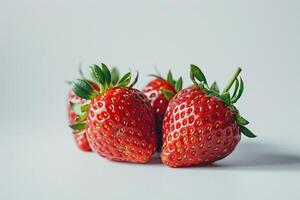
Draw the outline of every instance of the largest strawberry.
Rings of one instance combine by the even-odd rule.
[[[174,96],[170,102],[163,123],[163,146],[161,156],[164,163],[171,167],[184,167],[194,165],[214,162],[223,158],[231,153],[239,142],[241,137],[241,131],[245,136],[252,137],[256,137],[250,130],[245,127],[248,123],[240,114],[234,105],[241,96],[244,89],[243,79],[237,80],[241,71],[240,67],[221,94],[216,83],[209,86],[204,75],[200,69],[194,65],[191,65],[191,78],[195,85],[181,91]],[[228,92],[235,82],[235,87],[232,95]]]
[[[129,73],[125,74],[116,84],[112,84],[111,79],[111,73],[103,63],[102,66],[94,65],[91,68],[91,75],[94,81],[101,89],[100,93],[92,89],[85,80],[79,79],[73,82],[73,90],[75,94],[85,99],[92,100],[87,110],[87,123],[77,126],[86,127],[88,141],[93,151],[101,156],[114,161],[122,161],[138,163],[144,163],[150,160],[156,149],[157,141],[157,137],[155,131],[155,123],[154,112],[146,96],[139,90],[132,88],[138,78],[130,86],[131,74]]]

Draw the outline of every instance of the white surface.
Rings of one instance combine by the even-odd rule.
[[[1,103],[0,158],[0,199],[155,199],[202,199],[212,197],[216,199],[300,199],[299,185],[300,171],[299,123],[300,109],[299,81],[300,23],[299,1],[195,1],[176,1],[172,0],[156,1],[83,1],[69,0],[63,1],[54,0],[0,1],[0,79]],[[151,164],[141,165],[114,163],[104,160],[93,154],[86,154],[76,149],[66,122],[65,98],[69,88],[63,81],[77,78],[77,66],[80,61],[87,65],[100,61],[112,65],[118,65],[123,73],[130,68],[141,71],[141,79],[137,86],[141,88],[150,79],[147,74],[153,73],[153,66],[157,65],[164,75],[171,66],[176,76],[183,75],[185,79],[185,85],[189,85],[188,76],[188,64],[193,63],[202,67],[210,81],[218,80],[220,85],[224,85],[238,65],[242,67],[246,88],[244,95],[238,105],[242,114],[251,121],[250,127],[259,137],[253,140],[244,138],[232,155],[212,166],[198,167],[183,169],[169,169],[155,160]]]
[[[261,199],[299,199],[299,177],[300,163],[299,148],[288,148],[282,145],[254,141],[241,143],[236,151],[229,157],[211,166],[206,166],[181,169],[173,169],[163,166],[158,159],[153,159],[150,164],[140,165],[120,163],[114,163],[103,159],[92,153],[84,153],[76,150],[72,140],[68,136],[52,137],[51,133],[41,133],[29,136],[22,134],[7,137],[14,143],[6,143],[1,141],[1,146],[4,150],[0,155],[6,161],[1,166],[1,199],[109,199],[153,199],[157,198],[176,199],[194,199],[210,197],[214,199],[241,199],[249,200],[254,198]]]

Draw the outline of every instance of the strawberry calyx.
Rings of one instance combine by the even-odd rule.
[[[131,79],[132,77],[131,72],[126,73],[125,75],[120,78],[118,73],[116,69],[109,70],[107,66],[103,63],[102,62],[101,67],[95,64],[89,67],[90,72],[93,83],[94,83],[99,86],[100,90],[100,91],[95,90],[88,84],[88,80],[86,79],[76,79],[72,84],[72,88],[75,94],[80,97],[87,100],[90,100],[96,97],[100,94],[107,91],[113,87],[117,86],[120,87],[133,87],[137,81],[138,79],[138,73],[133,82],[130,85]]]
[[[199,86],[204,92],[207,96],[213,96],[218,98],[228,106],[232,108],[236,113],[236,121],[239,126],[242,133],[246,136],[252,138],[256,137],[256,135],[245,126],[249,124],[249,123],[250,122],[240,115],[240,113],[236,107],[234,105],[240,98],[242,96],[244,89],[244,84],[243,79],[239,76],[242,70],[241,68],[238,68],[222,92],[220,92],[217,82],[212,82],[211,86],[208,85],[207,80],[204,74],[201,70],[200,68],[195,65],[191,64],[190,73],[190,77],[194,84]],[[230,94],[230,89],[232,88],[233,84],[235,85],[232,94]]]
[[[164,79],[158,72],[158,75],[154,74],[150,74],[150,76],[152,76],[168,82],[169,84],[173,86],[176,92],[178,92],[182,90],[183,82],[181,75],[178,80],[174,80],[173,75],[171,71],[172,70],[169,70],[167,75],[167,79]],[[173,95],[174,97],[176,93],[172,92],[174,91],[167,90],[163,88],[160,89],[160,90],[163,94],[166,99],[168,100],[172,99]]]
[[[94,64],[89,67],[90,75],[92,79],[91,81],[83,77],[72,82],[72,89],[75,94],[83,99],[87,100],[87,102],[83,104],[71,104],[72,109],[78,116],[75,123],[68,126],[74,130],[76,130],[74,134],[79,134],[85,130],[88,113],[88,108],[91,100],[95,98],[101,94],[109,90],[113,87],[119,87],[123,88],[128,87],[133,87],[138,80],[139,73],[138,72],[135,78],[131,83],[132,76],[130,71],[120,78],[118,70],[113,67],[111,71],[104,63],[101,63],[101,66]],[[92,85],[97,85],[100,89],[96,89]]]

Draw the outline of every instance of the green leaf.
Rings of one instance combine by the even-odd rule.
[[[133,87],[137,82],[139,77],[139,72],[137,72],[137,74],[134,80],[130,85],[129,87]]]
[[[224,92],[226,93],[221,94],[220,98],[222,98],[220,99],[228,105],[232,104],[231,103],[230,99],[230,95],[229,92]]]
[[[99,87],[97,83],[93,81],[91,81],[87,79],[85,79],[89,85],[90,85],[93,90],[98,92],[99,91]]]
[[[117,84],[117,86],[124,87],[125,87],[130,83],[131,79],[131,73],[129,72],[127,73],[121,78]]]
[[[94,64],[95,65],[93,65],[89,67],[91,74],[92,79],[97,83],[100,85],[104,85],[105,81],[105,75],[99,66]]]
[[[81,110],[81,108],[82,104],[70,102],[71,107],[73,112],[77,114],[78,115],[82,115],[83,113]]]
[[[194,82],[195,78],[199,81],[204,83],[207,84],[207,81],[205,76],[201,70],[200,69],[200,68],[195,65],[191,64],[190,75],[192,80],[193,80]]]
[[[204,85],[204,83],[199,83],[198,85],[196,82],[196,86],[197,85],[203,90],[207,90],[206,89]]]
[[[171,70],[169,70],[167,76],[167,80],[173,87],[175,84],[175,80],[174,82],[173,76],[171,72]]]
[[[244,126],[240,126],[241,133],[242,132],[246,137],[253,138],[257,137],[258,136],[254,135],[254,133],[249,130],[249,129]]]
[[[238,124],[241,125],[245,126],[245,125],[249,124],[249,121],[248,121],[239,114],[237,114],[236,119]]]
[[[74,130],[81,130],[85,129],[86,125],[86,123],[77,123],[79,124],[75,124],[69,125],[70,128]]]
[[[89,104],[88,104],[81,105],[81,109],[80,107],[81,112],[87,112],[89,107]]]
[[[84,99],[90,100],[92,97],[96,95],[96,94],[93,90],[91,86],[89,85],[88,81],[82,79],[78,79],[74,81],[73,80],[72,88],[73,92],[78,96]]]
[[[213,82],[212,86],[211,84],[210,90],[214,92],[215,93],[219,94],[219,88],[216,82]]]
[[[113,67],[115,68],[112,68],[111,73],[112,84],[113,86],[116,85],[117,81],[118,83],[119,77],[119,70],[118,72],[117,68]]]
[[[77,117],[76,117],[75,121],[79,123],[79,122],[83,122],[86,121],[88,114],[88,112],[86,112],[81,115]]]
[[[235,86],[234,91],[232,95],[232,99],[235,98],[236,98],[236,96],[239,86],[239,82],[237,78],[235,80]]]
[[[242,94],[244,90],[244,83],[241,77],[240,78],[240,85],[239,90],[237,96],[232,99],[232,103],[236,103],[242,95]]]
[[[161,91],[167,100],[171,100],[174,96],[175,95],[172,91],[164,90],[166,89],[161,89]]]
[[[182,90],[183,81],[181,76],[176,82],[175,85],[175,91],[178,92]]]
[[[105,76],[106,83],[109,85],[111,84],[111,75],[110,71],[107,66],[103,63],[101,63],[102,67],[102,70]]]

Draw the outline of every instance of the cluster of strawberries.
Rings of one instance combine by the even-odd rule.
[[[121,77],[115,68],[110,70],[104,63],[100,65],[93,65],[89,67],[91,79],[83,77],[72,82],[72,89],[68,96],[68,110],[69,124],[72,129],[77,146],[84,151],[92,151],[109,160],[137,163],[147,163],[156,151],[161,152],[161,158],[164,164],[171,167],[185,167],[194,165],[212,163],[225,157],[231,153],[239,142],[241,137],[241,133],[248,137],[256,137],[246,126],[249,122],[241,116],[234,104],[241,96],[244,90],[244,84],[242,78],[238,78],[241,71],[240,67],[221,93],[216,82],[209,85],[202,71],[196,65],[191,65],[190,76],[194,85],[182,90],[182,77],[175,81],[170,71],[165,79],[159,75],[151,75],[155,78],[141,91],[133,87],[138,80],[138,73],[133,82],[130,72]]]

